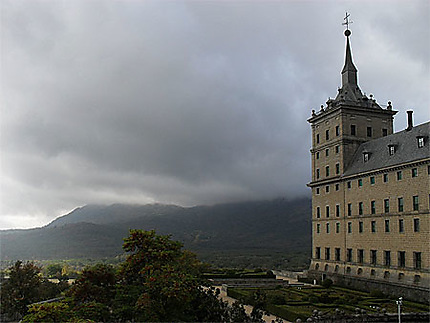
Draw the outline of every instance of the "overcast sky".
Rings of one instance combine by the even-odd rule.
[[[429,120],[430,1],[420,1],[92,1],[3,1],[1,5],[1,122],[1,209],[0,228],[25,228],[43,225],[79,206],[92,203],[172,203],[186,206],[245,200],[311,195],[305,184],[310,180],[310,127],[306,120],[312,111],[336,94],[341,82],[340,72],[343,66],[345,47],[342,22],[346,11],[351,12],[351,42],[354,62],[359,71],[359,83],[363,92],[373,95],[382,106],[391,100],[398,113],[395,120],[396,132],[406,126],[406,110],[413,108],[415,125]]]

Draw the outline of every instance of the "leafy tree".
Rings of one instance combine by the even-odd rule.
[[[60,279],[62,276],[62,266],[59,264],[51,264],[46,267],[45,272],[48,278],[56,278]]]
[[[28,304],[38,301],[39,289],[42,283],[42,279],[39,273],[41,272],[41,268],[37,266],[32,262],[23,263],[22,261],[17,261],[10,269],[9,279],[4,282],[0,291],[1,301],[1,311],[8,314],[11,319],[19,319],[26,313]]]
[[[51,302],[53,303],[39,304],[34,304],[29,307],[28,314],[23,318],[23,322],[63,322],[70,321],[74,317],[74,313],[71,310],[69,306],[66,302]]]

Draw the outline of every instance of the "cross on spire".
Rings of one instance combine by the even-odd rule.
[[[350,13],[349,15],[346,11],[345,17],[343,18],[345,22],[343,23],[342,24],[342,25],[346,25],[345,36],[350,36],[351,32],[349,29],[349,25],[353,23],[353,21],[350,21],[349,16],[350,18]]]

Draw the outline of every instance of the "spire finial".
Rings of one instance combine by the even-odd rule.
[[[346,29],[344,33],[346,37],[349,37],[351,35],[351,31],[349,29],[349,25],[353,23],[354,22],[349,20],[350,14],[349,14],[346,12],[344,19],[345,22],[341,24],[343,25],[346,25]]]

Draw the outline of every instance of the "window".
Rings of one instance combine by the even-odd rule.
[[[318,133],[316,136],[316,142],[319,143],[320,143],[320,136]]]
[[[375,214],[376,212],[376,201],[371,201],[371,214]]]
[[[385,232],[390,232],[390,220],[385,220]]]
[[[388,129],[384,128],[382,130],[382,136],[387,136],[388,134]]]
[[[339,184],[335,184],[335,190],[338,191],[339,191]]]
[[[326,247],[325,250],[325,258],[326,260],[330,260],[330,248]]]
[[[359,221],[359,233],[363,233],[363,222],[361,221]]]
[[[320,153],[318,152],[316,152],[316,159],[318,160],[320,156]]]
[[[352,233],[352,223],[350,222],[348,222],[347,227],[348,233]]]
[[[326,217],[328,218],[330,214],[330,207],[328,206],[326,206]]]
[[[384,174],[383,177],[383,181],[384,183],[388,182],[388,174]]]
[[[389,154],[390,156],[394,155],[395,151],[395,146],[393,145],[388,145],[389,150]]]
[[[418,211],[419,209],[419,200],[418,196],[413,196],[413,209],[414,211]]]
[[[384,265],[388,267],[391,266],[391,252],[389,251],[384,251]]]
[[[370,261],[372,265],[376,265],[377,263],[377,250],[370,250]]]
[[[359,215],[363,215],[363,202],[359,202],[358,207],[359,205]]]
[[[329,193],[330,190],[330,186],[328,185],[324,187],[326,188],[325,189],[326,193]]]
[[[330,233],[330,223],[326,223],[326,233]]]
[[[335,135],[338,136],[340,135],[340,128],[338,124],[335,128]]]
[[[398,251],[398,267],[400,267],[404,268],[406,264],[406,262],[405,251]]]
[[[372,127],[367,127],[367,137],[372,137]]]
[[[397,176],[397,180],[399,181],[402,180],[402,171],[397,171],[396,176]]]
[[[362,179],[359,179],[358,182],[358,186],[361,187],[362,187]]]
[[[385,213],[389,213],[390,209],[389,211],[389,199],[384,199],[384,211]]]
[[[335,248],[335,259],[336,261],[340,261],[341,249],[339,248]]]
[[[335,153],[338,154],[339,152],[339,145],[335,146]]]
[[[340,205],[338,204],[337,203],[335,211],[336,213],[336,217],[340,217]]]
[[[326,130],[326,140],[329,140],[329,130]]]
[[[329,166],[326,166],[325,171],[326,169],[326,177],[330,176],[330,171]]]
[[[421,269],[421,252],[413,252],[413,259],[414,265],[414,269]]]
[[[325,156],[328,157],[329,155],[329,149],[327,149],[329,148],[325,149]]]
[[[320,247],[316,247],[315,252],[315,257],[316,259],[320,259],[321,257],[321,249]]]
[[[364,250],[362,249],[358,249],[357,252],[357,256],[358,260],[357,258],[358,263],[363,263],[364,261]]]
[[[413,228],[414,232],[419,232],[420,230],[420,220],[419,218],[415,218],[413,221]]]
[[[320,224],[317,224],[316,229],[316,230],[319,235],[320,231]]]
[[[350,127],[351,131],[351,135],[355,136],[356,134],[356,125],[351,125]]]
[[[319,218],[321,217],[320,207],[317,207],[316,210],[316,217]]]
[[[399,233],[403,233],[404,231],[404,221],[403,219],[399,219]]]
[[[373,185],[375,184],[375,178],[376,177],[372,176],[370,178],[370,184]]]
[[[316,169],[316,178],[319,179],[320,177],[320,169]]]
[[[316,194],[319,195],[320,193],[320,188],[316,188]]]
[[[352,214],[352,204],[350,203],[348,203],[347,208],[348,212],[347,210],[348,214],[348,216],[351,216]]]
[[[347,252],[347,262],[352,262],[352,249],[349,249],[348,247]]]
[[[337,175],[340,174],[340,164],[338,163],[336,163],[336,173]]]
[[[403,212],[404,210],[404,204],[403,199],[404,198],[400,197],[398,199],[398,212]]]
[[[340,223],[338,222],[336,222],[336,233],[340,233]]]
[[[348,181],[347,184],[347,188],[350,189],[351,189],[351,185],[352,187],[351,182],[352,181]]]
[[[418,176],[418,172],[417,168],[413,168],[411,171],[411,175],[413,178]]]
[[[369,153],[368,152],[364,152],[363,155],[363,160],[365,163],[368,162],[369,158]]]
[[[376,232],[376,221],[371,221],[371,232],[374,233]]]
[[[424,137],[420,136],[416,138],[418,139],[417,140],[418,148],[420,148],[424,147]]]

